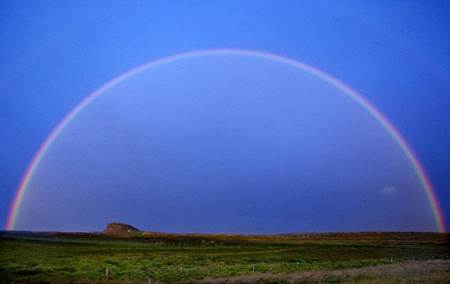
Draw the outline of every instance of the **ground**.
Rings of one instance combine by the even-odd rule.
[[[139,232],[121,236],[113,236],[101,233],[54,233],[0,232],[0,283],[20,283],[73,282],[78,283],[97,282],[120,283],[124,282],[141,283],[196,283],[200,281],[208,283],[258,283],[351,282],[370,282],[374,283],[395,282],[423,282],[450,283],[450,263],[449,234],[435,233],[368,233],[276,235],[270,236],[211,235],[190,234],[184,235]]]

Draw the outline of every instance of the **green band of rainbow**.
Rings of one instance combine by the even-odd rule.
[[[113,79],[91,94],[83,100],[69,113],[64,118],[51,132],[34,156],[31,162],[27,168],[23,178],[15,194],[8,216],[6,227],[7,230],[14,230],[17,217],[20,210],[21,204],[29,183],[40,162],[48,150],[64,129],[84,108],[108,90],[121,82],[150,68],[176,61],[184,59],[206,56],[221,55],[231,55],[253,57],[265,59],[286,64],[310,73],[315,76],[329,83],[335,87],[341,90],[370,113],[388,132],[401,148],[404,153],[413,166],[416,173],[420,180],[424,189],[433,212],[436,227],[439,232],[445,232],[445,227],[444,218],[442,213],[431,183],[418,159],[411,148],[400,134],[384,115],[353,89],[323,71],[295,60],[264,52],[235,49],[215,49],[182,53],[160,59],[137,67]]]

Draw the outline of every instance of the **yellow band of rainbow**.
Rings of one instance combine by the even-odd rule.
[[[51,132],[35,154],[31,162],[28,166],[15,194],[9,212],[6,225],[6,230],[14,230],[16,221],[24,195],[37,167],[48,150],[64,129],[83,109],[108,90],[121,82],[150,68],[180,60],[198,57],[220,55],[229,55],[253,57],[265,59],[286,64],[293,67],[307,72],[329,83],[335,87],[341,90],[370,113],[388,132],[401,148],[403,152],[411,163],[425,191],[432,210],[437,231],[442,232],[446,232],[444,218],[430,180],[426,174],[423,167],[409,145],[388,119],[370,103],[363,97],[350,87],[323,71],[303,63],[284,57],[265,52],[236,49],[214,49],[212,50],[204,50],[181,53],[159,59],[139,66],[111,80],[81,101],[78,105],[67,114]]]

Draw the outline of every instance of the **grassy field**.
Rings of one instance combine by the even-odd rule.
[[[190,282],[231,283],[330,282],[393,282],[406,280],[422,282],[437,282],[448,283],[450,279],[450,262],[449,235],[433,233],[372,233],[316,234],[262,236],[216,235],[184,235],[149,233],[138,233],[131,236],[111,236],[102,234],[66,233],[15,233],[1,232],[0,237],[0,283],[90,282],[183,283]]]

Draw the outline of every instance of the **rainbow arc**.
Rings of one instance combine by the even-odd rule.
[[[66,115],[51,132],[38,150],[27,168],[15,194],[9,212],[6,227],[7,230],[14,230],[17,217],[20,211],[22,201],[27,191],[28,186],[38,166],[48,150],[57,139],[71,121],[90,104],[109,90],[118,84],[148,69],[180,60],[198,57],[220,55],[228,55],[254,57],[273,61],[286,64],[290,66],[307,72],[323,80],[342,91],[372,115],[384,128],[397,143],[413,167],[425,191],[433,213],[436,227],[439,232],[445,232],[444,218],[437,198],[432,185],[423,167],[412,149],[398,131],[387,118],[368,101],[357,92],[347,85],[323,71],[309,65],[284,57],[264,52],[236,49],[216,49],[212,50],[205,50],[182,53],[162,58],[137,67],[113,79],[88,96]]]

